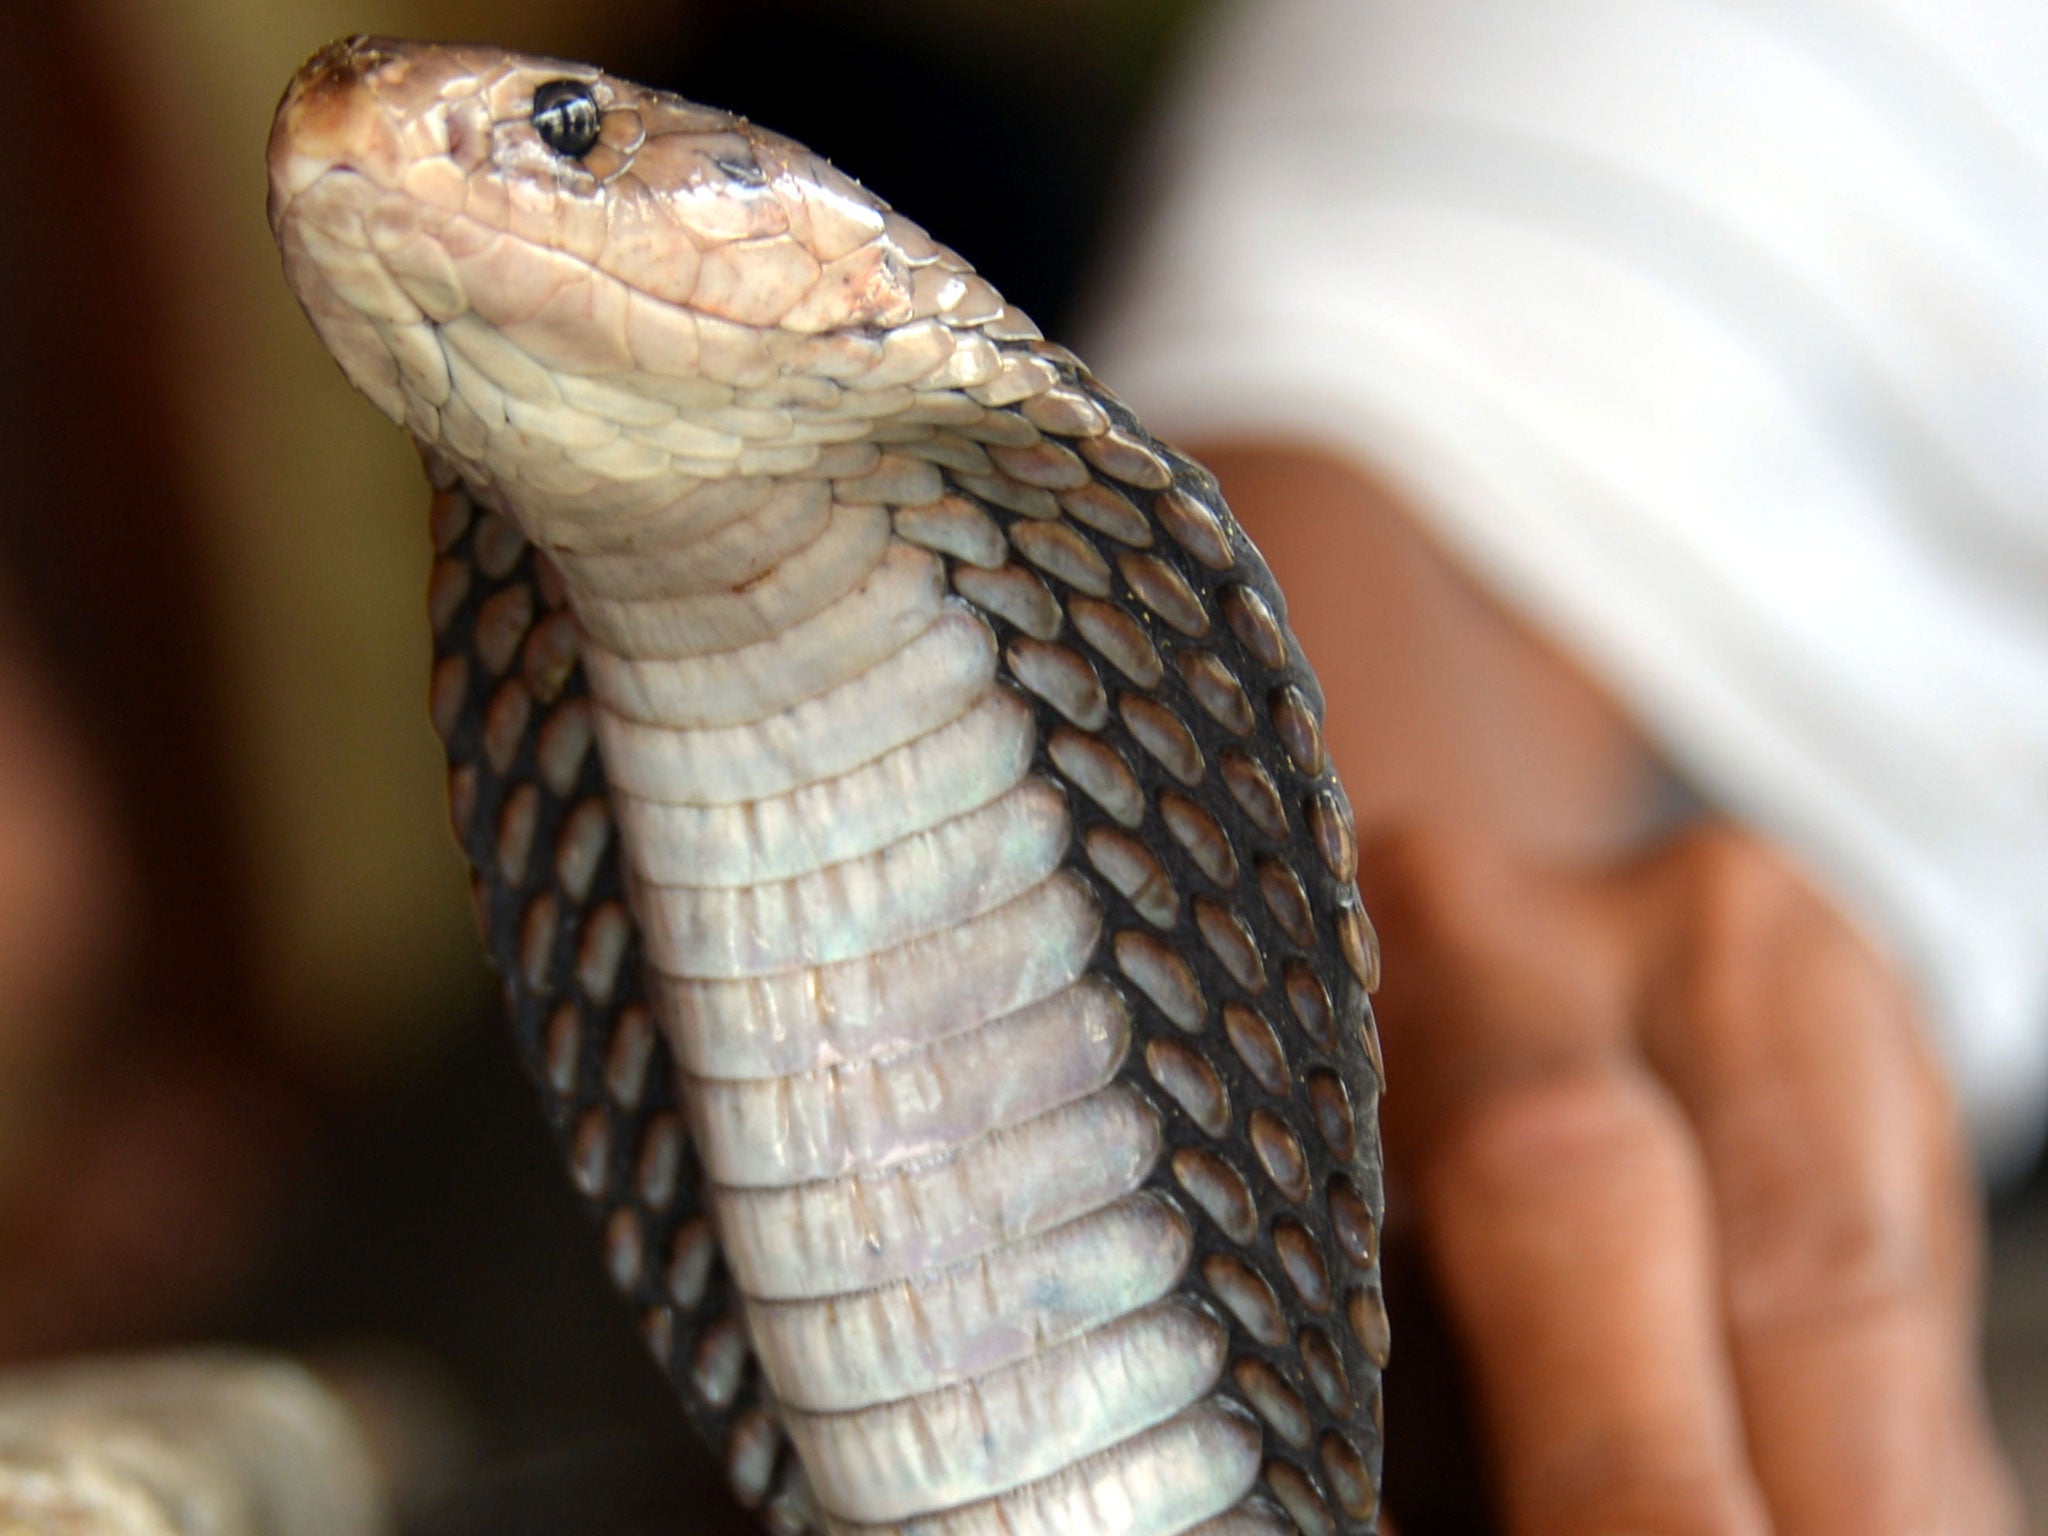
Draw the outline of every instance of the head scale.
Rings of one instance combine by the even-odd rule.
[[[292,287],[353,384],[479,487],[571,494],[717,470],[706,443],[666,421],[730,405],[738,390],[765,404],[823,378],[856,389],[888,339],[922,331],[915,380],[897,366],[889,383],[968,384],[990,373],[989,345],[967,329],[1003,306],[958,260],[803,146],[737,118],[576,65],[479,48],[356,37],[333,44],[305,64],[280,103],[270,140],[270,218]]]

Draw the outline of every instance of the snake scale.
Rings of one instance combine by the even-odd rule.
[[[271,217],[291,286],[350,380],[419,441],[434,488],[432,719],[449,753],[451,810],[520,1050],[649,1344],[746,1501],[777,1531],[1162,1536],[1374,1529],[1386,1322],[1378,1276],[1380,1067],[1368,999],[1379,959],[1355,890],[1356,838],[1321,737],[1321,700],[1270,574],[1201,468],[1169,448],[955,255],[805,148],[745,122],[577,65],[481,49],[352,37],[315,55],[287,89],[270,141]]]

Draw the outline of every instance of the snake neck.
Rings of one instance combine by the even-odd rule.
[[[1159,1116],[1117,1078],[1132,1037],[1126,1004],[1092,970],[1102,926],[1098,899],[1070,865],[1075,830],[1066,794],[1042,772],[1039,718],[1005,678],[997,625],[954,587],[1017,577],[1003,532],[972,486],[1058,514],[1054,492],[1015,476],[1040,460],[1080,483],[1021,410],[1080,412],[1086,403],[1033,344],[931,347],[917,337],[812,344],[870,364],[846,383],[789,371],[649,429],[721,458],[593,514],[587,498],[523,486],[504,501],[556,563],[583,635],[582,653],[654,1011],[675,1052],[708,1197],[767,1377],[823,1506],[848,1521],[894,1521],[987,1499],[1145,1430],[1199,1400],[1222,1368],[1223,1330],[1200,1311],[1162,1300],[1187,1262],[1190,1230],[1181,1214],[1140,1190],[1161,1151]],[[1042,1414],[1098,1347],[1113,1351],[1137,1384],[1054,1426]],[[1016,1397],[973,1442],[915,1426],[952,1419],[988,1379]],[[1243,1424],[1218,1410],[1184,1430],[1245,1452]]]

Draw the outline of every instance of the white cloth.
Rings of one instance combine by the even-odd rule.
[[[1330,444],[1395,482],[1448,546],[1603,677],[1703,792],[1796,852],[1916,975],[1988,1167],[2011,1171],[2036,1147],[2048,1098],[2048,7],[1981,0],[1254,0],[1223,16],[1195,62],[1143,189],[1154,213],[1108,289],[1090,360],[1156,430],[1174,439],[1255,431]]]

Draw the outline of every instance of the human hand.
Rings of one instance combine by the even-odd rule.
[[[1976,1374],[1979,1204],[1953,1111],[1901,983],[1831,908],[1758,839],[1721,825],[1685,835],[1632,865],[1567,869],[1508,854],[1486,838],[1407,832],[1363,853],[1361,883],[1388,958],[1378,1009],[1390,1086],[1383,1108],[1390,1186],[1411,1201],[1425,1257],[1473,1376],[1498,1504],[1514,1536],[1593,1536],[1600,1532],[1899,1536],[2019,1531],[2022,1517],[1989,1431]]]

